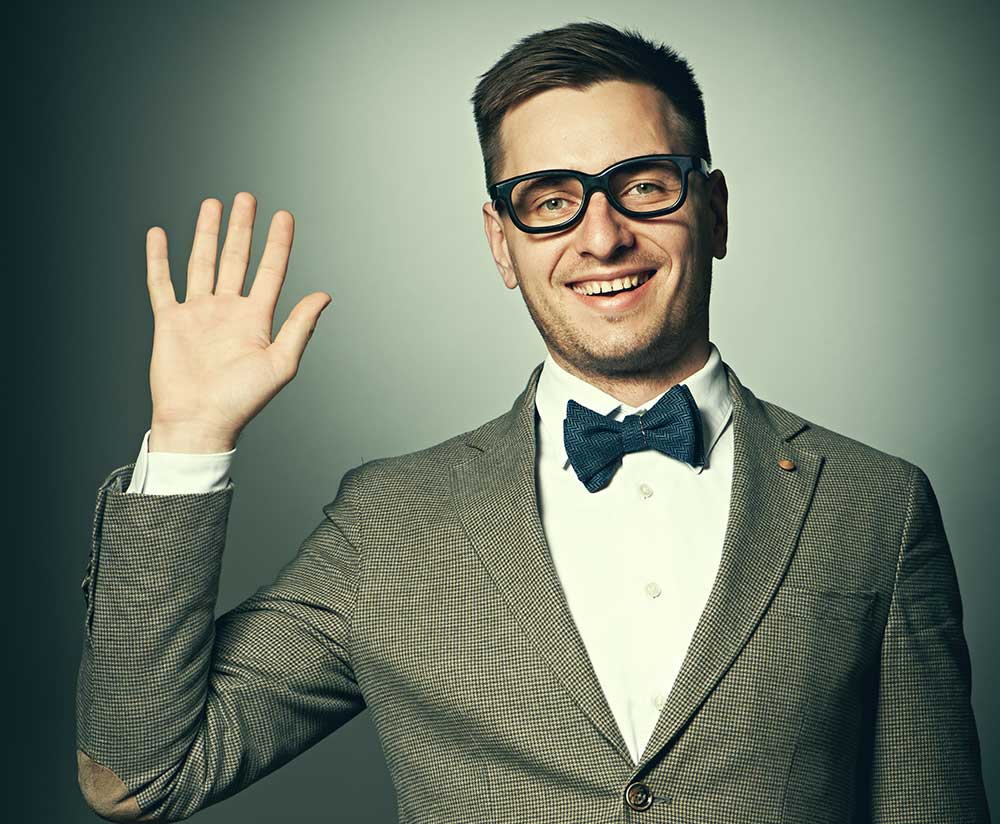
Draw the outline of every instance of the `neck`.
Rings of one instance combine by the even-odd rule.
[[[705,365],[710,353],[710,345],[707,339],[699,339],[671,360],[663,363],[654,370],[626,377],[613,377],[600,373],[584,371],[569,363],[556,352],[549,350],[552,357],[563,369],[603,391],[628,406],[639,407],[695,373]]]

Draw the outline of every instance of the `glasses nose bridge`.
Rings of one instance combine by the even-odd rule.
[[[609,183],[611,175],[616,170],[613,168],[596,175],[590,175],[580,172],[576,173],[583,185],[583,197],[580,209],[574,220],[574,224],[583,220],[589,207],[592,195],[596,192],[602,192],[611,207],[620,214],[627,217],[615,199],[611,192]]]

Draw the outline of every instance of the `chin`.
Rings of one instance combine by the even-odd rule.
[[[582,371],[588,371],[609,376],[621,376],[645,373],[663,361],[662,353],[653,345],[634,342],[633,345],[616,347],[599,346],[583,348],[560,349],[565,359]]]

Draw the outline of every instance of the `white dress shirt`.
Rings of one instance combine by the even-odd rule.
[[[626,454],[607,487],[590,493],[569,465],[563,442],[563,424],[569,399],[616,420],[654,405],[666,390],[639,407],[629,406],[561,368],[549,355],[546,359],[536,390],[536,408],[540,419],[537,470],[540,514],[549,549],[572,614],[606,698],[635,763],[649,739],[678,672],[718,571],[727,520],[733,467],[732,408],[724,365],[713,343],[705,365],[685,380],[702,418],[706,465],[698,468],[652,449]]]
[[[626,454],[607,487],[589,493],[568,463],[561,431],[569,398],[615,420],[652,406],[664,392],[639,407],[631,407],[563,369],[548,354],[539,378],[535,401],[539,418],[537,471],[540,514],[549,549],[572,614],[606,698],[635,764],[647,743],[678,672],[718,571],[728,514],[733,464],[732,410],[725,367],[714,343],[706,364],[685,380],[700,411],[707,465],[697,468],[653,450]],[[207,492],[226,488],[235,448],[226,453],[196,454],[149,452],[147,430],[127,494],[174,494]]]

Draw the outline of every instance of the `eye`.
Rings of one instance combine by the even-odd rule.
[[[649,194],[656,190],[663,190],[657,184],[650,182],[641,182],[634,185],[629,191],[638,190],[638,194]]]
[[[550,204],[555,203],[565,202],[565,198],[550,198],[544,201],[543,200],[542,209],[545,211],[556,211],[564,207],[556,207],[556,209],[550,209],[546,207]]]

